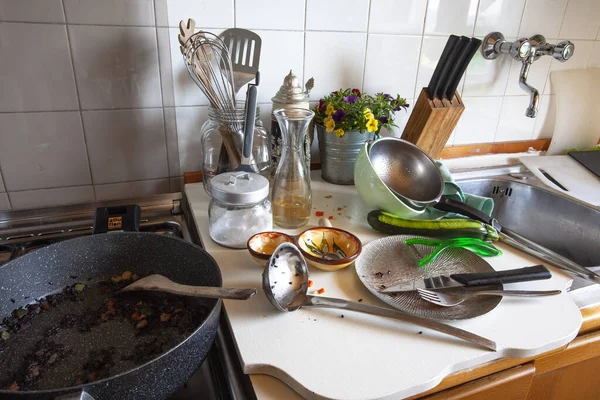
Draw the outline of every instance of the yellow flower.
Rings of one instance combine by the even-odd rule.
[[[366,127],[368,131],[369,132],[373,132],[377,131],[379,121],[375,119],[372,118],[367,122]]]
[[[363,111],[363,115],[369,120],[370,120],[374,119],[374,115],[370,109],[368,108],[367,108]]]
[[[325,114],[328,116],[329,116],[335,112],[335,111],[334,107],[330,104],[328,104],[326,108]]]
[[[343,129],[339,128],[335,130],[335,133],[337,137],[340,137],[344,136],[345,133]]]
[[[335,126],[335,122],[331,116],[329,116],[324,119],[324,121],[326,129],[327,132],[331,132],[334,130]]]

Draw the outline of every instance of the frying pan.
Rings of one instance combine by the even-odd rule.
[[[431,158],[414,144],[398,138],[386,137],[373,142],[369,149],[368,156],[375,171],[379,177],[406,207],[406,214],[397,216],[410,219],[412,211],[420,211],[430,206],[441,211],[456,213],[488,224],[498,231],[500,241],[582,278],[600,284],[600,275],[545,247],[533,241],[507,229],[503,229],[497,220],[469,205],[443,196],[444,182],[439,169]]]
[[[18,258],[0,267],[0,318],[7,316],[15,309],[75,283],[73,276],[84,282],[91,278],[91,283],[128,270],[138,273],[157,272],[176,282],[189,285],[222,286],[222,278],[216,261],[200,247],[180,239],[157,235],[153,233],[127,232],[110,232],[116,230],[136,230],[139,226],[140,208],[135,206],[98,210],[93,231],[109,231],[109,233],[77,238],[53,244]],[[0,390],[0,398],[33,399],[80,398],[84,392],[96,399],[156,399],[165,398],[179,389],[203,362],[214,340],[221,310],[222,301],[213,299],[193,299],[206,310],[204,320],[181,342],[163,354],[145,363],[117,375],[83,385],[47,390],[15,392]],[[109,329],[104,339],[106,343],[122,341],[122,337],[116,336]],[[94,346],[93,338],[89,336],[89,347]],[[61,362],[71,362],[68,358]]]

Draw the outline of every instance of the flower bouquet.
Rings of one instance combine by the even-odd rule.
[[[389,94],[379,93],[375,95],[361,94],[359,89],[340,89],[322,98],[314,109],[321,164],[321,174],[324,180],[331,183],[349,185],[354,184],[354,166],[357,155],[364,147],[366,142],[374,136],[379,137],[381,129],[385,127],[389,131],[392,126],[396,126],[393,122],[393,113],[409,107],[405,99],[399,96],[393,97]]]
[[[389,130],[393,125],[393,113],[409,106],[404,98],[383,93],[379,93],[375,95],[361,94],[360,89],[339,89],[319,100],[319,104],[315,108],[315,120],[318,125],[324,126],[326,132],[334,132],[337,137],[343,137],[348,131],[353,131],[374,133],[376,137],[379,136],[382,126]]]

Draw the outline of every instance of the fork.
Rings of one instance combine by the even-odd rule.
[[[451,293],[417,288],[418,293],[422,299],[437,305],[448,307],[457,305],[474,296],[486,296],[490,295],[495,296],[532,297],[537,297],[557,295],[561,293],[561,290],[538,291],[516,290],[482,290],[463,293]]]

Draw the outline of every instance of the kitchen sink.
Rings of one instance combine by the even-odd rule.
[[[464,192],[493,198],[495,203],[493,215],[501,225],[554,251],[586,267],[600,266],[600,208],[592,206],[566,196],[559,192],[548,188],[530,173],[521,169],[517,171],[496,176],[477,177],[471,172],[472,177],[462,178],[460,173],[453,175]],[[571,287],[571,291],[591,285],[597,286],[600,293],[600,286],[579,278],[575,278]]]

